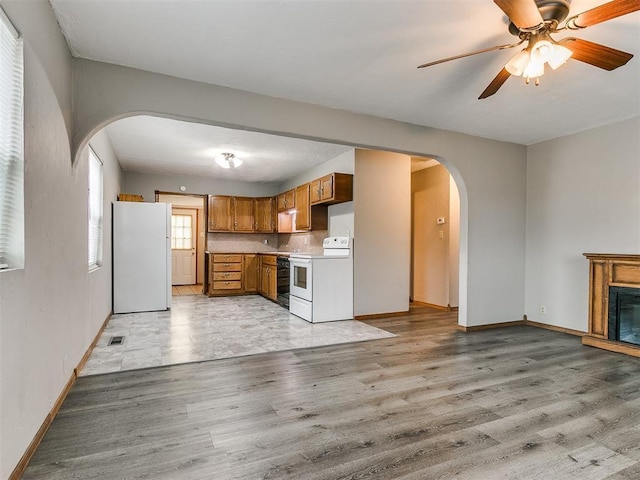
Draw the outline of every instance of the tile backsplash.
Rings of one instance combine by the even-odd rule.
[[[328,230],[318,230],[310,232],[289,234],[278,234],[278,249],[282,251],[296,252],[317,254],[321,254],[323,250],[322,242],[328,234]]]
[[[231,233],[209,233],[207,239],[207,250],[211,252],[225,252],[234,253],[239,252],[243,253],[264,252],[276,251],[278,248],[278,234],[253,234]]]
[[[207,237],[207,251],[214,252],[245,253],[282,251],[318,254],[322,254],[322,241],[328,234],[328,230],[318,230],[310,232],[286,234],[252,234],[230,233],[209,233]]]

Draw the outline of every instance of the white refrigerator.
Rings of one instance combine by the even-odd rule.
[[[171,204],[161,203],[127,202],[113,202],[113,313],[123,313],[168,310],[171,304]]]

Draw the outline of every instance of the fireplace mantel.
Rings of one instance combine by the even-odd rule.
[[[585,253],[584,256],[590,261],[589,276],[589,333],[581,338],[583,344],[640,357],[640,347],[628,343],[608,340],[609,286],[640,288],[640,254],[609,254]]]

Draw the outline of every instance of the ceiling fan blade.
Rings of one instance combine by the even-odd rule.
[[[633,56],[632,54],[618,50],[599,44],[576,38],[570,37],[561,40],[559,43],[573,52],[572,59],[578,60],[603,69],[610,71],[626,64]]]
[[[507,49],[515,47],[522,44],[524,40],[514,44],[510,44],[500,45],[467,53],[454,56],[423,64],[418,66],[417,68],[423,68],[443,63],[454,60],[471,56],[492,51]]]
[[[567,23],[570,28],[583,28],[598,24],[630,13],[640,10],[640,0],[615,0],[606,3],[572,17]]]
[[[498,6],[519,29],[530,29],[542,25],[544,21],[534,0],[493,0]]]
[[[477,99],[483,99],[491,96],[496,93],[511,75],[504,67],[487,87]]]

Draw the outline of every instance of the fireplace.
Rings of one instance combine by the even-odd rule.
[[[589,258],[589,332],[581,338],[583,344],[640,357],[640,254],[585,253],[585,257]]]
[[[636,288],[609,286],[609,293],[608,332],[608,339],[632,344],[640,346],[640,288]]]

